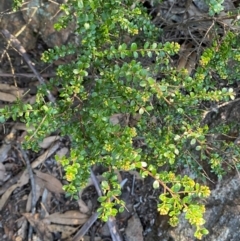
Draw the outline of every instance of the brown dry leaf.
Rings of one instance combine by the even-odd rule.
[[[35,184],[37,185],[43,189],[45,189],[45,181],[42,179],[36,176],[35,177]]]
[[[140,120],[142,115],[140,114],[136,114],[132,115],[132,113],[129,118],[129,126],[132,127],[136,126],[137,124]]]
[[[46,173],[43,173],[39,171],[35,170],[34,172],[36,173],[36,177],[40,178],[41,179],[45,182],[45,187],[50,191],[54,193],[60,194],[64,193],[64,190],[62,188],[62,184],[58,179],[53,176]]]
[[[1,146],[0,151],[0,162],[2,162],[7,158],[9,150],[10,150],[12,146],[11,147],[11,143],[15,140],[15,136],[16,132],[15,125],[11,130],[9,134],[4,137],[4,144]]]
[[[11,93],[17,96],[20,94],[23,94],[24,92],[25,91],[13,85],[11,85],[0,83],[0,88],[3,92],[10,93]]]
[[[22,123],[16,123],[14,127],[16,130],[21,130],[28,131],[33,130],[33,127],[26,127],[26,124]]]
[[[8,102],[13,102],[17,100],[16,96],[13,95],[9,93],[0,92],[0,100]]]
[[[60,232],[62,233],[61,238],[61,239],[65,239],[68,238],[79,229],[79,227],[75,227],[77,228],[70,226],[62,225],[50,224],[52,225],[48,225],[48,227],[51,233],[52,232]]]
[[[52,234],[48,228],[48,224],[47,224],[42,220],[39,218],[39,214],[36,214],[32,216],[32,214],[28,213],[23,213],[22,215],[27,218],[27,219],[33,228],[34,228],[37,233],[39,238],[42,240],[50,241],[53,240]]]
[[[124,126],[128,125],[129,121],[129,116],[131,115],[127,114],[113,114],[110,118],[110,122],[114,125],[120,124],[118,125]]]
[[[157,117],[155,116],[151,116],[149,123],[149,125],[153,125],[157,124]]]
[[[59,147],[60,143],[58,142],[57,142],[55,144],[45,151],[42,155],[35,159],[35,160],[31,165],[32,168],[35,168],[42,163],[56,151]]]
[[[8,156],[8,153],[12,146],[10,145],[12,144],[3,144],[0,149],[0,163],[4,161]]]
[[[12,192],[18,187],[20,187],[28,183],[29,180],[29,176],[27,170],[26,170],[22,173],[21,177],[18,182],[7,189],[2,196],[0,200],[0,210],[2,210],[2,209]],[[32,168],[35,168],[42,163],[57,150],[60,144],[61,143],[57,142],[42,154],[42,155],[35,159],[35,160],[31,165]],[[9,135],[4,139],[5,141],[10,142],[12,138],[11,139],[11,135],[13,135],[15,130],[13,129]],[[0,153],[0,159],[1,157],[1,151]],[[58,188],[59,192],[60,191],[59,189],[59,185]],[[54,192],[56,193],[56,189]],[[62,192],[64,191],[62,190],[61,190]],[[10,144],[9,146],[11,146]],[[1,159],[0,161],[1,163]]]
[[[28,98],[25,102],[25,103],[34,104],[36,101],[36,95],[33,96]]]
[[[122,178],[121,174],[120,174],[119,170],[116,170],[115,168],[114,172],[117,176],[118,182],[121,183],[123,179]]]
[[[51,136],[44,138],[44,140],[40,143],[39,144],[40,147],[45,149],[48,148],[51,144],[57,140],[59,140],[60,136]]]
[[[6,101],[8,102],[12,102],[16,100],[17,98],[21,98],[23,96],[24,90],[23,90],[11,85],[5,84],[0,83],[0,90],[1,88],[0,96],[0,100]]]
[[[188,59],[187,63],[185,67],[188,71],[188,72],[190,76],[192,72],[195,68],[197,59],[197,55],[196,51],[195,51],[191,53]]]
[[[91,241],[92,240],[90,236],[85,236],[80,240],[83,241]],[[101,237],[94,237],[94,241],[102,241]]]
[[[0,162],[0,182],[1,184],[4,180],[6,172],[5,165],[4,164]]]
[[[59,212],[50,215],[43,220],[49,221],[53,223],[55,223],[67,225],[81,225],[85,223],[88,219],[89,216],[78,211],[72,210],[73,211],[68,211],[64,213],[57,213]]]
[[[0,209],[1,211],[3,207],[10,196],[14,190],[18,187],[22,187],[22,186],[27,184],[29,180],[29,176],[27,170],[26,170],[22,173],[21,177],[17,183],[18,184],[15,184],[8,188],[7,190],[2,196],[0,200]]]
[[[197,58],[197,54],[196,51],[194,51],[192,47],[193,47],[191,43],[185,44],[187,43],[185,43],[181,45],[180,52],[180,57],[178,63],[177,69],[180,70],[183,68],[185,68],[187,69],[189,74],[191,74],[192,71],[195,67]]]
[[[183,43],[180,48],[179,54],[180,56],[178,63],[177,69],[180,70],[183,68],[185,68],[186,64],[188,60],[189,54],[190,56],[192,44],[191,43],[185,44],[187,43]]]
[[[78,200],[78,203],[80,212],[85,214],[88,213],[90,212],[88,211],[90,211],[88,207],[85,203],[80,197]]]
[[[65,156],[66,156],[66,155],[69,151],[70,150],[66,147],[61,148],[58,152],[57,150],[56,154],[57,155],[61,158]]]

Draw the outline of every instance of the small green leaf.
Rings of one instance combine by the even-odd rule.
[[[147,167],[147,163],[145,162],[141,162],[142,167]]]
[[[123,210],[126,209],[122,206],[121,206],[118,211],[121,213],[125,211]]]
[[[127,47],[126,43],[124,43],[121,45],[122,49],[122,50],[126,50],[127,48]]]
[[[146,85],[146,81],[142,80],[140,83],[141,88],[142,87],[145,87]]]
[[[148,77],[147,80],[150,85],[156,84],[154,83],[157,81],[154,81],[156,80],[151,77]]]
[[[181,184],[180,183],[176,183],[176,184],[172,186],[171,190],[173,190],[176,194],[181,188]]]
[[[90,27],[90,24],[88,23],[84,23],[84,27],[87,31]]]
[[[194,145],[196,143],[196,139],[192,139],[190,143],[192,145]]]
[[[222,93],[227,93],[228,92],[227,88],[223,87],[225,88],[222,88]]]
[[[74,74],[78,74],[79,72],[79,70],[78,69],[74,69],[73,72]]]
[[[138,54],[136,51],[134,52],[133,53],[134,58],[138,58]]]
[[[126,56],[124,52],[121,52],[120,55],[123,60]]]
[[[121,195],[121,191],[119,190],[112,190],[112,195],[115,196],[120,196]]]
[[[178,135],[177,134],[174,138],[175,141],[179,140],[181,137]]]
[[[198,151],[202,149],[202,147],[200,146],[196,146],[195,150],[196,149]]]
[[[133,51],[136,51],[137,49],[137,44],[136,43],[132,43],[130,48],[132,52]]]
[[[0,123],[4,123],[6,121],[4,116],[0,116]]]
[[[83,6],[83,0],[78,0],[78,6],[80,9],[83,8],[84,4]]]
[[[108,182],[104,180],[105,181],[102,181],[101,185],[104,189],[108,189],[109,187],[109,186]]]
[[[145,42],[144,47],[145,51],[150,45],[149,42]]]
[[[147,54],[149,58],[152,58],[152,52],[150,51],[148,51]]]
[[[185,111],[181,108],[178,108],[177,111],[178,113],[183,114],[184,112]]]
[[[163,86],[161,85],[160,87],[161,91],[166,91],[167,90],[167,86]]]
[[[148,111],[150,111],[154,109],[154,107],[152,106],[147,106],[145,109]]]
[[[141,173],[142,178],[146,178],[149,174],[148,171],[145,171]]]
[[[157,47],[157,43],[153,43],[151,47],[153,48],[151,49],[156,49]]]
[[[108,198],[105,196],[100,196],[102,197],[98,197],[98,202],[103,202]]]
[[[139,114],[142,115],[144,112],[144,108],[140,108],[139,110]]]
[[[43,110],[47,112],[49,109],[47,105],[43,105],[42,108]]]

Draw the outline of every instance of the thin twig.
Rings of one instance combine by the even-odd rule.
[[[16,73],[12,74],[8,73],[0,73],[0,77],[21,77],[32,78],[36,78],[36,75],[35,74],[25,73]],[[44,73],[46,74],[41,74],[42,77],[48,78],[52,77],[56,77],[56,74],[54,73]]]
[[[13,46],[17,49],[24,59],[39,81],[42,86],[45,82],[45,80],[43,78],[34,67],[33,64],[28,56],[26,51],[19,41],[7,30],[5,29],[1,30],[1,31],[3,34]],[[47,91],[47,95],[49,100],[50,101],[54,103],[55,102],[55,98],[48,89]]]
[[[215,21],[213,20],[211,25],[206,32],[199,45],[199,48],[200,46],[201,47],[203,42],[206,38],[208,34],[213,27],[215,23]],[[199,49],[197,54],[199,55],[200,54],[200,47]]]
[[[36,197],[36,193],[35,182],[33,172],[30,161],[25,151],[24,149],[23,151],[21,144],[19,144],[18,147],[21,152],[22,155],[27,165],[27,169],[28,171],[31,184],[32,190],[32,195],[31,206],[31,210],[32,214],[35,214]]]
[[[7,51],[6,54],[6,55],[11,68],[11,71],[13,76],[14,82],[14,84],[17,88],[17,84],[15,83],[17,83],[16,78],[14,75],[15,71],[13,67],[11,59]]]

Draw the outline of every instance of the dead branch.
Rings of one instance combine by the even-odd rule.
[[[0,77],[21,77],[32,78],[36,78],[36,75],[35,74],[25,73],[16,73],[12,74],[6,73],[0,73]],[[54,73],[47,73],[45,74],[41,74],[41,76],[47,78],[56,77],[56,74]]]
[[[45,82],[45,80],[43,78],[34,67],[33,64],[30,59],[26,51],[19,41],[18,40],[18,39],[13,36],[8,30],[4,29],[0,31],[3,32],[1,33],[5,36],[9,43],[11,43],[18,51],[22,56],[26,62],[37,78],[39,80],[40,84],[44,84]],[[55,98],[48,89],[47,91],[47,95],[49,100],[50,101],[54,103],[55,102]]]

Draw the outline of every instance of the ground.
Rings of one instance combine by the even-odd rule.
[[[87,222],[95,213],[99,205],[97,201],[97,193],[92,183],[79,194],[78,200],[67,197],[61,187],[66,183],[63,169],[54,158],[55,154],[63,155],[69,151],[70,143],[68,137],[61,137],[58,133],[54,133],[39,144],[40,149],[37,153],[31,150],[25,151],[21,150],[18,143],[22,141],[27,131],[26,127],[19,121],[9,120],[0,126],[0,236],[3,241],[12,240],[16,241],[25,240],[32,235],[32,240],[71,240],[85,223],[86,230],[83,240],[111,240],[110,233],[106,224],[99,219],[91,225]],[[124,172],[120,170],[117,174],[120,182],[126,180],[122,190],[122,198],[126,204],[126,211],[116,216],[116,223],[123,240],[132,241],[172,240],[166,216],[160,216],[157,211],[158,196],[162,191],[152,189],[152,178],[143,180],[137,172]],[[166,1],[166,5],[150,9],[150,4],[145,5],[149,7],[149,11],[153,16],[153,22],[161,28],[165,28],[164,41],[178,41],[181,45],[180,55],[173,60],[179,69],[185,67],[190,75],[194,70],[201,51],[208,46],[212,34],[217,34],[210,20],[200,23],[206,11],[192,2],[188,6],[181,2],[171,5],[171,10],[165,11],[171,2]],[[33,63],[34,68],[47,80],[55,75],[56,67],[65,60],[57,61],[52,64],[44,64],[41,60],[42,53],[49,48],[71,40],[70,30],[55,34],[50,21],[45,28],[39,24],[44,16],[33,18],[31,24],[25,25],[30,17],[22,9],[22,12],[2,15],[0,29],[7,29],[13,34],[20,30],[22,26],[26,26],[25,32],[18,35],[18,39]],[[0,39],[0,108],[11,104],[16,98],[23,96],[25,101],[34,101],[36,88],[39,84],[36,76],[25,62],[22,54],[7,44],[6,38],[2,35]],[[219,113],[228,113],[231,120],[231,113],[239,113],[238,107],[235,103],[230,114],[223,105]],[[226,5],[236,8],[238,7],[238,1],[225,1]],[[103,170],[99,167],[95,167],[95,175],[100,179]],[[9,3],[5,1],[0,12],[8,11]],[[28,176],[26,168],[31,165],[34,172]],[[44,11],[55,11],[55,5],[50,5]],[[31,209],[32,197],[36,199],[35,209]],[[198,21],[191,25],[192,17],[199,17]],[[181,21],[186,21],[186,26],[180,25]],[[223,19],[223,26],[230,24]],[[221,121],[221,117],[217,116],[215,121]],[[157,16],[159,11],[162,17]]]

